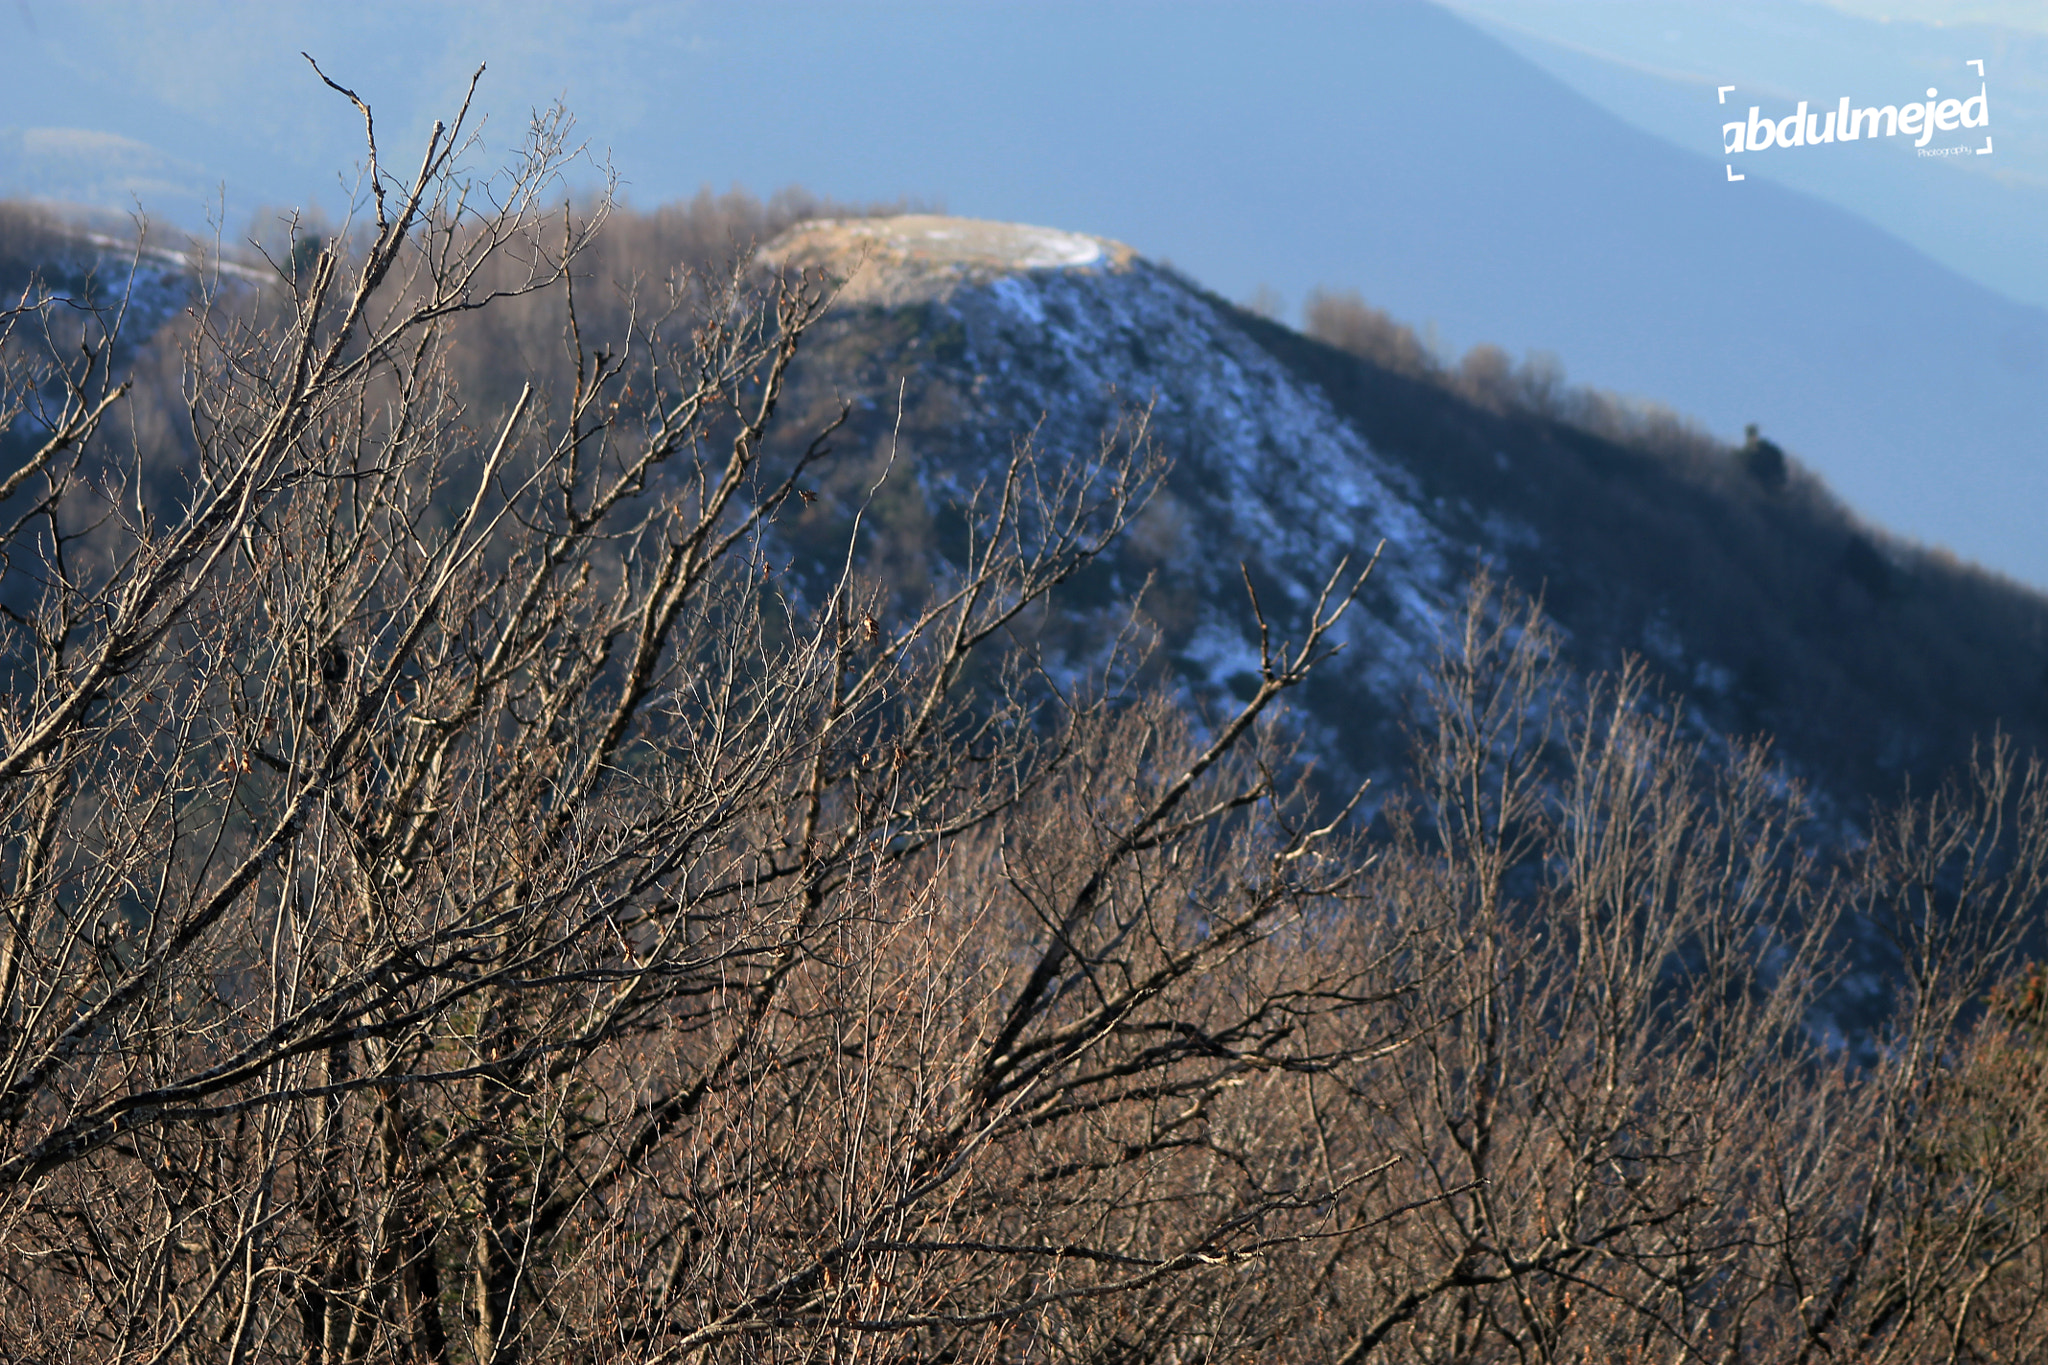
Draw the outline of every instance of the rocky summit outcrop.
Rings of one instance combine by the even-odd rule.
[[[1200,694],[1243,691],[1258,668],[1257,629],[1242,581],[1249,572],[1268,615],[1296,626],[1338,562],[1383,552],[1361,606],[1346,622],[1344,655],[1310,691],[1296,716],[1349,775],[1381,771],[1400,759],[1397,720],[1471,559],[1426,516],[1414,478],[1375,451],[1314,383],[1305,381],[1239,326],[1237,310],[1119,242],[1053,229],[927,216],[805,223],[764,247],[759,260],[771,269],[814,269],[843,284],[837,306],[807,343],[793,397],[823,415],[841,394],[856,401],[853,444],[872,452],[859,471],[868,474],[885,443],[896,448],[899,487],[916,490],[914,509],[897,500],[888,532],[918,551],[918,529],[1028,437],[1049,460],[1094,454],[1108,431],[1143,414],[1152,440],[1173,461],[1163,489],[1110,560],[1094,594],[1107,603],[1151,580],[1144,605],[1181,680]],[[844,504],[812,514],[819,527],[844,525]]]
[[[850,304],[898,305],[944,298],[963,288],[983,287],[1030,272],[1074,270],[1124,272],[1139,261],[1135,252],[1123,244],[1092,236],[1029,225],[930,215],[903,215],[898,217],[809,221],[794,227],[763,249],[759,259],[771,266],[823,269],[846,282],[842,300]]]

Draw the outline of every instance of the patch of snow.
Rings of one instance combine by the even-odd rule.
[[[1702,658],[1697,661],[1692,672],[1691,684],[1694,689],[1725,697],[1731,692],[1735,679],[1733,672],[1727,668]]]
[[[1230,679],[1245,673],[1258,674],[1262,663],[1258,650],[1250,639],[1214,618],[1204,622],[1187,644],[1183,656],[1197,667],[1204,681],[1213,688],[1221,689],[1227,686]]]
[[[1678,665],[1684,661],[1685,653],[1684,642],[1667,617],[1660,613],[1645,621],[1641,632],[1642,640],[1646,652],[1669,665]]]
[[[209,273],[241,280],[247,283],[264,284],[275,278],[263,271],[216,258],[201,260],[188,252],[124,240],[94,232],[85,239],[110,257],[125,257],[142,262],[151,262],[193,278]]]
[[[1488,511],[1479,525],[1491,548],[1502,549],[1517,547],[1531,549],[1540,547],[1543,543],[1540,533],[1530,524],[1495,507]]]

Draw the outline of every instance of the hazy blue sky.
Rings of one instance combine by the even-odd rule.
[[[1878,148],[1832,148],[1745,158],[1743,169],[1836,204],[1885,227],[1962,274],[2014,297],[2048,307],[2048,253],[2041,238],[2048,221],[2048,0],[1924,0],[1903,5],[1881,0],[1825,5],[1779,0],[1447,0],[1453,9],[1622,119],[1678,145],[1715,153],[1722,110],[1715,97],[1725,84],[1737,119],[1751,103],[1789,111],[1801,98],[1827,109],[1847,94],[1859,105],[1913,100],[1927,87],[1978,90],[1978,78],[1959,58],[1983,59],[1997,134],[1993,156],[1961,158],[1933,183],[1904,139]]]
[[[876,2],[532,3],[161,3],[19,0],[0,14],[0,41],[16,57],[0,99],[0,185],[125,209],[138,193],[152,214],[195,228],[225,185],[228,227],[239,232],[257,204],[336,203],[335,179],[359,154],[349,112],[314,84],[298,52],[307,50],[373,101],[392,141],[418,137],[479,62],[490,64],[481,99],[503,134],[534,106],[565,99],[598,150],[610,152],[634,199],[648,203],[738,182],[762,192],[793,182],[845,198],[927,197],[963,213],[1064,218],[1063,225],[1115,232],[1125,220],[1159,232],[1154,218],[1087,201],[1061,166],[1062,139],[1115,136],[1062,117],[1068,110],[1113,111],[1185,144],[1210,138],[1217,175],[1228,175],[1233,151],[1285,159],[1358,121],[1344,84],[1344,43],[1365,3],[1120,3]],[[1714,154],[1720,113],[1705,106],[1716,82],[1739,82],[1741,98],[1900,98],[1958,68],[1963,47],[1990,57],[2002,148],[1934,184],[1908,153],[1755,158],[1751,169],[1870,219],[1971,278],[2029,303],[2048,304],[2048,252],[2039,248],[2048,209],[2048,0],[1448,0],[1452,7],[1620,117],[1675,144]],[[1201,224],[1178,223],[1139,246],[1193,265],[1210,285],[1240,297],[1261,283],[1301,285],[1303,263],[1226,257],[1205,247]],[[1295,147],[1244,146],[1207,106],[1217,83],[1263,92],[1319,121],[1291,132]]]
[[[224,184],[227,236],[241,237],[261,205],[342,204],[341,182],[360,155],[359,121],[305,69],[301,48],[374,103],[388,154],[400,161],[487,61],[479,98],[495,148],[514,145],[530,111],[561,98],[638,205],[738,183],[762,193],[793,183],[848,200],[920,197],[961,212],[1117,236],[1234,299],[1268,285],[1291,305],[1316,285],[1351,288],[1435,335],[1450,355],[1481,341],[1556,353],[1574,378],[1668,402],[1729,437],[1758,420],[1879,521],[2048,586],[2048,311],[2048,207],[2048,18],[2019,0],[1957,0],[1966,25],[1911,22],[1928,5],[1788,0],[1455,0],[1460,17],[1415,3],[811,0],[804,3],[112,3],[0,0],[0,47],[11,60],[0,98],[0,190],[145,209],[192,226]],[[1714,84],[1735,82],[1741,102],[1906,100],[1976,56],[1988,60],[1999,153],[1933,163],[1892,144],[1755,158],[1746,185],[1725,182]]]

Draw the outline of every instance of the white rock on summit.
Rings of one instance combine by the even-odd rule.
[[[792,228],[760,251],[759,262],[771,268],[820,268],[847,281],[843,301],[888,306],[940,298],[959,286],[985,285],[1008,275],[1038,270],[1125,269],[1137,256],[1129,247],[1106,239],[1044,227],[932,215],[905,215],[885,218],[810,221]]]

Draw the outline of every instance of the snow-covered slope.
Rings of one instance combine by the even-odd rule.
[[[921,453],[916,476],[927,484],[956,484],[985,470],[1027,431],[1050,456],[1092,451],[1121,414],[1148,409],[1152,437],[1173,460],[1165,491],[1136,532],[1164,595],[1185,604],[1169,642],[1188,681],[1222,691],[1257,667],[1257,637],[1246,604],[1239,563],[1248,566],[1272,615],[1304,612],[1339,561],[1383,550],[1361,610],[1347,620],[1345,657],[1335,670],[1375,732],[1398,710],[1437,640],[1460,573],[1471,565],[1425,512],[1413,477],[1374,450],[1314,384],[1305,382],[1236,325],[1223,304],[1120,243],[1051,229],[923,216],[804,224],[763,250],[771,267],[816,267],[848,282],[810,364],[843,387],[864,371],[872,417],[892,419],[893,375],[911,386],[905,437]],[[901,344],[867,352],[863,340],[900,335]]]

